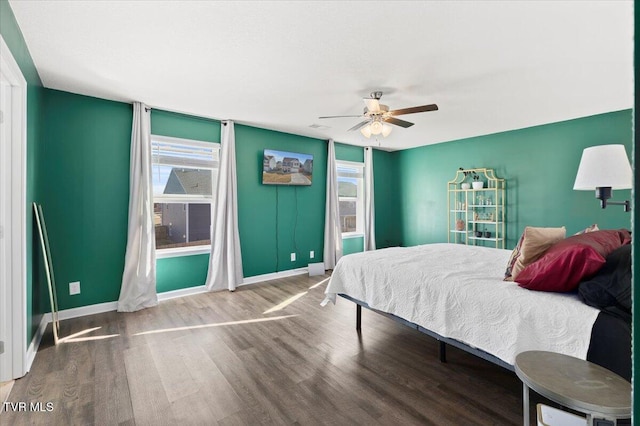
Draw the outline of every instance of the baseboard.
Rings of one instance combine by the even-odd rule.
[[[260,275],[244,278],[242,283],[240,286],[251,284],[282,278],[298,275],[304,274],[308,273],[308,267],[304,267],[300,268]]]
[[[74,308],[63,310],[58,312],[58,318],[60,321],[70,319],[91,315],[113,311],[117,310],[117,302],[114,301]],[[199,286],[188,288],[158,293],[158,300],[163,301],[175,298],[206,292],[205,286]],[[52,316],[50,312],[43,315],[43,321],[46,321],[45,326],[52,321]]]
[[[207,292],[206,286],[202,285],[202,286],[193,287],[164,292],[158,294],[158,300],[161,301],[169,300],[175,298],[181,297],[198,294],[202,293]]]
[[[58,312],[58,319],[59,321],[91,315],[117,310],[117,302],[106,302],[104,303],[96,304],[80,307],[63,310]],[[45,314],[48,322],[52,322],[52,317],[51,313]]]
[[[26,357],[26,361],[25,370],[26,372],[30,371],[32,365],[34,360],[42,338],[48,324],[51,320],[51,314],[50,313],[42,315],[40,323],[32,340],[27,350]]]

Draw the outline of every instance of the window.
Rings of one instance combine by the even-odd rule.
[[[156,244],[156,249],[179,253],[192,252],[194,247],[201,249],[211,246],[211,207],[218,170],[219,144],[152,135],[152,178],[154,202],[154,217]]]
[[[364,227],[364,172],[364,163],[341,161],[336,161],[337,167],[337,173],[339,204],[340,220],[343,237],[362,235]]]

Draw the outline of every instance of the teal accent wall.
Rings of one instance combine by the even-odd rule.
[[[343,239],[343,256],[349,254],[362,252],[364,248],[364,237],[352,237]]]
[[[27,175],[26,238],[27,274],[26,278],[27,308],[27,341],[31,342],[44,313],[50,311],[50,306],[48,298],[47,287],[39,257],[39,252],[35,249],[34,240],[38,236],[33,231],[33,211],[30,205],[39,198],[39,171],[36,166],[43,133],[42,128],[42,117],[43,113],[42,102],[43,90],[41,81],[24,39],[8,1],[0,0],[0,33],[12,54],[22,73],[27,83],[27,145],[26,149]]]
[[[221,125],[219,121],[156,109],[151,109],[151,133],[155,135],[159,135],[180,138],[220,143]]]
[[[60,310],[118,300],[127,239],[130,143],[132,120],[132,105],[52,90],[45,89],[45,116],[43,124],[46,131],[38,160],[42,189],[40,198],[49,234],[52,261],[57,285],[58,304]],[[81,294],[69,296],[68,282],[81,281]]]
[[[335,142],[334,145],[335,150],[336,160],[349,161],[363,163],[364,161],[364,148],[356,146],[343,144]]]
[[[60,310],[118,300],[124,263],[128,217],[130,136],[132,120],[132,105],[46,89],[46,120],[44,124],[47,131],[38,168],[42,171],[42,203],[49,232]],[[220,135],[220,122],[153,109],[151,114],[152,134],[218,142]],[[157,259],[157,288],[159,292],[175,290],[204,284],[208,262],[208,255]],[[67,288],[70,281],[81,281],[80,295],[69,296]]]
[[[401,195],[401,208],[400,219],[403,245],[412,245],[447,241],[447,182],[453,179],[458,168],[494,168],[497,176],[507,180],[507,248],[513,248],[525,226],[566,226],[568,235],[596,222],[600,228],[630,228],[630,215],[619,206],[611,206],[602,211],[592,191],[573,191],[573,184],[583,149],[590,146],[613,143],[622,143],[631,154],[632,123],[631,109],[589,117],[417,148],[398,152]],[[614,191],[613,200],[630,199],[630,190]]]
[[[401,209],[402,201],[402,194],[400,186],[399,171],[399,156],[400,152],[388,152],[374,149],[373,154],[374,184],[375,222],[376,247],[381,248],[402,245]]]
[[[46,134],[38,156],[37,168],[41,177],[42,194],[40,198],[48,225],[60,310],[118,300],[126,246],[129,181],[129,157],[132,107],[128,104],[110,101],[44,88],[46,116],[43,124]],[[309,263],[322,261],[323,245],[327,150],[327,141],[236,124],[236,148],[238,187],[239,227],[244,275],[248,277],[304,267]],[[314,158],[313,185],[299,187],[262,185],[261,178],[263,152],[265,148],[312,154]],[[220,142],[220,121],[153,109],[151,113],[152,134],[215,142]],[[157,259],[157,291],[162,292],[203,285],[206,278],[209,254]],[[392,229],[397,223],[396,206],[385,201],[385,197],[395,187],[389,182],[395,174],[393,154],[380,151],[375,154],[381,165],[379,172],[380,191],[376,190],[379,215],[384,218],[396,217],[389,231],[385,220],[378,226],[382,235],[387,235],[380,244],[397,240]],[[336,144],[337,158],[363,162],[363,148]],[[81,281],[80,295],[69,296],[67,288],[70,281]],[[351,250],[362,251],[361,239]],[[289,255],[296,252],[297,261],[291,262]],[[315,257],[310,259],[310,251],[315,251]]]
[[[303,267],[322,260],[326,179],[327,141],[241,125],[235,125],[236,146],[239,229],[243,262],[244,277],[248,277]],[[314,156],[313,180],[311,186],[289,186],[265,185],[261,184],[262,174],[263,152],[264,148],[309,154]],[[295,262],[291,262],[290,255],[293,251],[298,254]],[[310,259],[309,255],[312,250],[316,253],[314,259]]]
[[[156,288],[158,293],[187,288],[204,285],[207,274],[209,259],[209,254],[202,254],[200,255],[193,255],[177,257],[158,259],[156,272],[157,278]]]

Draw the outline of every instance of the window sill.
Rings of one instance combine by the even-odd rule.
[[[347,233],[342,233],[342,239],[359,238],[363,238],[364,236],[364,234],[363,233],[355,232],[349,232]]]
[[[205,254],[210,254],[211,250],[211,246],[195,246],[191,247],[186,247],[163,249],[156,249],[156,259],[168,258],[185,256]]]

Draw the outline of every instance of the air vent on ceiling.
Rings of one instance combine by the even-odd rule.
[[[331,127],[329,126],[317,124],[313,124],[308,127],[321,130],[325,129],[329,129]]]

